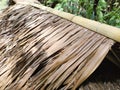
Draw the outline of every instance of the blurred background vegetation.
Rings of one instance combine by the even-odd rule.
[[[4,10],[3,9],[8,7],[8,0],[0,0],[0,10]]]
[[[45,5],[56,9],[59,10],[71,13],[79,16],[83,16],[83,17],[98,21],[104,23],[115,26],[120,28],[120,0],[39,0],[41,3]],[[2,9],[7,6],[6,2],[7,4],[9,0],[0,0],[0,9]]]

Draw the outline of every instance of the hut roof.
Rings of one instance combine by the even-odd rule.
[[[110,32],[107,36],[111,38],[104,36],[107,32],[99,34],[99,29],[96,29],[96,32],[90,30],[94,30],[93,23],[88,22],[84,21],[80,22],[76,19],[81,19],[77,17],[75,18],[70,14],[60,13],[55,15],[56,9],[54,13],[53,9],[48,9],[44,8],[44,5],[40,10],[39,6],[41,6],[36,4],[30,5],[17,4],[4,11],[3,15],[0,19],[0,89],[17,90],[21,89],[26,90],[28,89],[33,90],[39,89],[42,90],[47,90],[62,89],[66,90],[71,89],[75,90],[77,88],[92,74],[101,63],[114,43],[115,40],[119,42],[119,34],[115,37]],[[115,33],[119,33],[117,28],[112,27],[107,25],[102,25],[110,28],[115,30]],[[106,27],[101,27],[102,29],[105,28]],[[70,18],[67,17],[69,14]],[[64,16],[66,17],[59,17]],[[112,40],[110,38],[114,39]],[[52,14],[51,11],[52,10]]]

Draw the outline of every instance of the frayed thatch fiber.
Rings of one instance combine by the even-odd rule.
[[[72,89],[74,90],[80,86],[83,81],[84,81],[93,73],[103,60],[106,55],[111,47],[113,45],[114,41],[106,37],[94,32],[87,29],[70,21],[64,19],[56,15],[50,13],[46,11],[27,5],[15,5],[7,10],[3,13],[3,17],[0,18],[0,89],[3,90],[40,90],[57,90],[63,87],[64,87],[64,90]]]

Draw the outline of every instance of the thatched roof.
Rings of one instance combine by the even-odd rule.
[[[4,12],[2,17],[0,19],[0,56],[0,86],[1,90],[3,89],[12,90],[20,90],[18,89],[25,90],[39,90],[37,89],[44,90],[52,90],[56,89],[57,90],[61,88],[64,88],[64,90],[71,89],[76,89],[93,73],[103,60],[106,55],[111,47],[113,45],[114,41],[102,35],[92,31],[91,30],[84,27],[75,23],[44,10],[28,5],[15,5]]]

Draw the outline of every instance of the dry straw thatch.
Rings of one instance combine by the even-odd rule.
[[[113,45],[114,41],[106,37],[74,23],[70,21],[44,10],[28,5],[19,4],[11,7],[3,13],[3,15],[0,19],[0,90],[40,90],[59,90],[57,89],[65,90],[72,89],[74,90],[80,86],[83,81],[84,81],[93,73],[103,60],[106,55],[111,47]]]

